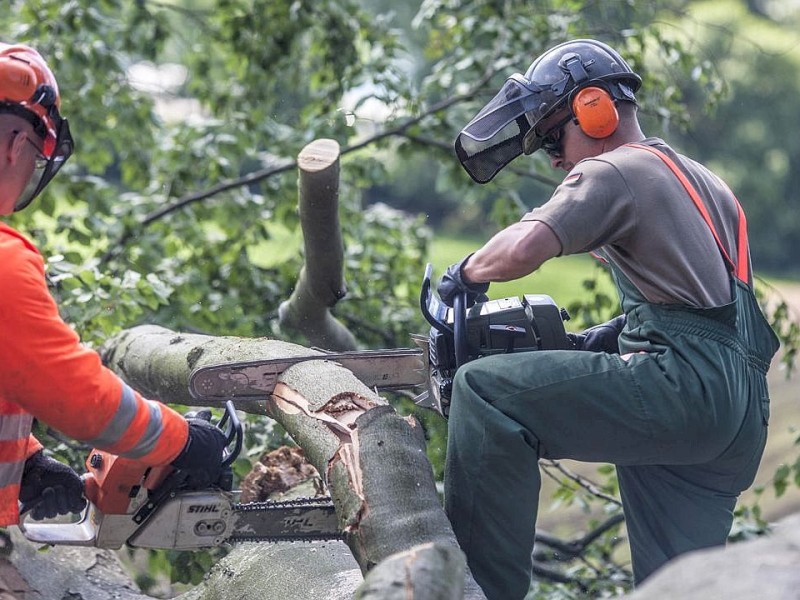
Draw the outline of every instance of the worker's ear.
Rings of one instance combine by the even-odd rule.
[[[24,149],[26,138],[26,134],[21,131],[15,131],[8,139],[7,144],[3,146],[4,157],[7,162],[12,165],[16,164]]]

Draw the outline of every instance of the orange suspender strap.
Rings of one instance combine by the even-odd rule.
[[[676,176],[684,187],[707,224],[724,258],[728,263],[737,278],[743,282],[749,285],[748,268],[748,246],[746,217],[740,204],[734,195],[738,213],[737,263],[733,262],[722,243],[705,205],[694,187],[685,175],[671,158],[661,151],[650,146],[632,143],[627,145],[645,150],[661,159]]]

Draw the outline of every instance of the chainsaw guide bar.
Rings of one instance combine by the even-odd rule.
[[[230,537],[225,540],[232,543],[253,542],[307,541],[326,540],[341,540],[343,536],[338,526],[338,522],[334,507],[329,497],[315,497],[276,501],[268,501],[237,504],[232,506],[235,517],[235,523]]]
[[[422,349],[390,349],[329,353],[283,358],[227,363],[200,367],[191,373],[189,380],[189,392],[196,400],[227,400],[263,398],[272,394],[281,374],[294,365],[308,361],[328,361],[336,363],[349,370],[368,387],[386,391],[407,389],[426,384],[427,372]]]

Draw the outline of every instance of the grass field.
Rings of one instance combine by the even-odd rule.
[[[800,509],[800,484],[791,487],[780,497],[776,497],[771,485],[773,476],[780,465],[792,465],[800,459],[800,446],[795,443],[800,437],[800,397],[798,381],[800,374],[788,379],[776,359],[769,375],[772,409],[769,440],[754,488],[743,494],[741,501],[751,503],[755,498],[755,486],[766,487],[760,501],[765,518],[771,522]],[[560,307],[576,300],[588,299],[590,294],[580,286],[583,280],[598,276],[599,268],[594,260],[587,256],[560,257],[548,262],[537,272],[518,281],[492,285],[489,294],[491,298],[521,295],[525,293],[542,293],[550,295]],[[445,268],[481,246],[484,240],[437,237],[432,244],[429,261],[434,265],[435,277],[440,275]],[[769,283],[775,286],[777,292],[793,307],[795,320],[800,321],[800,283],[770,279]],[[561,512],[547,513],[547,502],[543,501],[540,522],[545,529],[555,527],[564,516]],[[571,464],[580,473],[591,477],[595,473],[596,465],[583,465]],[[613,288],[609,279],[601,275],[597,282],[613,296]]]

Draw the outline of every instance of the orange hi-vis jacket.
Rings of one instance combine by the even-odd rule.
[[[188,424],[181,415],[164,405],[144,398],[103,365],[97,353],[82,345],[76,333],[61,319],[55,302],[47,289],[43,259],[35,247],[18,232],[4,223],[0,223],[0,368],[0,526],[15,524],[19,521],[18,502],[21,476],[25,460],[40,448],[41,444],[30,434],[34,417],[69,436],[114,454],[139,460],[148,465],[169,464],[181,451],[187,442]]]

